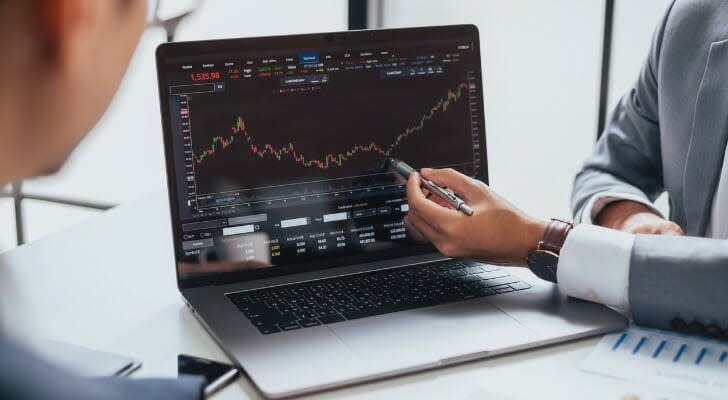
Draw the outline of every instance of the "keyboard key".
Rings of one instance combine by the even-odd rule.
[[[504,286],[499,286],[492,288],[497,294],[506,293],[514,291],[514,289],[507,285],[502,285]]]
[[[466,268],[466,271],[471,274],[477,274],[481,272],[484,272],[484,269],[479,266],[471,266]]]
[[[296,321],[290,321],[290,322],[279,324],[278,325],[282,331],[288,331],[293,330],[301,328],[300,327]]]
[[[498,293],[489,288],[483,288],[478,291],[481,296],[488,296],[493,295]]]
[[[342,315],[348,320],[363,318],[376,315],[383,314],[378,310],[352,310],[350,311],[342,312]]]
[[[338,313],[333,313],[335,314],[329,314],[321,316],[317,319],[323,324],[330,324],[338,322],[345,321],[346,319]]]
[[[277,309],[277,310],[279,313],[280,314],[289,314],[293,312],[294,310],[294,308],[290,305],[282,305],[282,306]]]
[[[342,304],[340,305],[334,306],[335,310],[343,315],[347,312],[352,312],[357,311],[357,308],[351,304]]]
[[[464,293],[461,297],[462,300],[466,300],[475,298],[479,297],[479,294],[475,291],[471,291],[473,292]]]
[[[280,332],[280,329],[274,325],[267,325],[265,326],[260,326],[258,327],[259,331],[263,334],[268,334]]]
[[[233,295],[232,297],[231,295],[231,300],[235,305],[239,306],[243,306],[248,305],[252,303],[248,296],[237,296]]]
[[[510,286],[515,290],[523,290],[531,288],[531,285],[525,282],[521,281],[513,283],[510,284]]]
[[[449,276],[454,278],[462,276],[467,275],[467,273],[465,269],[461,268],[459,269],[454,269],[449,271],[448,274]]]
[[[294,313],[295,317],[300,320],[311,319],[312,319],[316,318],[316,314],[313,312],[304,311],[301,311]]]
[[[303,327],[309,327],[316,326],[321,324],[318,320],[312,319],[306,319],[304,320],[299,320],[298,323]]]
[[[497,271],[483,272],[476,275],[479,279],[485,280],[503,277],[510,275],[508,273],[502,270],[495,270]]]
[[[492,287],[514,283],[519,281],[518,279],[510,275],[507,276],[498,278],[490,279],[482,281],[482,283],[488,287]]]

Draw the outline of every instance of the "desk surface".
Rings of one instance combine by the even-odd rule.
[[[145,363],[134,376],[176,376],[176,355],[184,353],[225,361],[226,357],[182,302],[176,287],[166,194],[157,193],[112,210],[82,224],[0,255],[0,303],[5,321],[13,321],[13,328],[19,335],[33,335],[137,357]],[[530,398],[563,398],[622,399],[628,394],[638,394],[641,399],[668,398],[668,394],[658,389],[583,372],[578,367],[599,339],[588,339],[361,385],[318,394],[311,397],[370,399],[415,397],[423,399]],[[259,394],[245,377],[216,395],[215,399],[261,398]]]

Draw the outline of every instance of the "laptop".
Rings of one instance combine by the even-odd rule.
[[[162,44],[156,51],[177,283],[185,302],[217,343],[266,397],[280,398],[487,357],[618,330],[626,326],[623,317],[603,306],[567,298],[552,284],[538,280],[528,270],[446,258],[431,245],[411,240],[401,221],[408,211],[404,182],[381,162],[392,155],[416,167],[449,167],[487,183],[488,174],[479,34],[473,25],[358,31]]]

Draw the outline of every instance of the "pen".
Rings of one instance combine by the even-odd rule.
[[[436,184],[430,180],[421,177],[421,185],[427,189],[427,190],[441,198],[457,210],[460,211],[469,216],[473,215],[473,209],[468,205],[459,197]],[[410,175],[416,171],[406,163],[398,159],[390,157],[387,160],[390,166],[398,173],[406,179],[409,179]]]

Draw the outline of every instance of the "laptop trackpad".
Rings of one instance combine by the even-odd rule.
[[[481,298],[467,301],[367,318],[340,324],[331,325],[332,330],[341,338],[343,342],[370,364],[379,365],[383,364],[391,368],[396,366],[391,364],[414,365],[437,362],[441,360],[471,354],[482,353],[535,340],[538,335],[490,304],[486,299]]]

